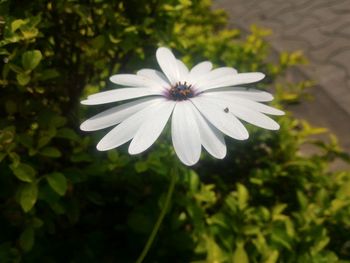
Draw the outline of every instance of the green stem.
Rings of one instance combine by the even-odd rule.
[[[143,262],[143,261],[151,247],[158,231],[162,223],[169,206],[173,192],[174,190],[177,177],[177,168],[173,168],[175,169],[172,169],[170,175],[171,177],[171,181],[168,190],[164,205],[156,222],[149,237],[145,246],[141,254],[138,258],[136,262],[136,263],[140,263]]]

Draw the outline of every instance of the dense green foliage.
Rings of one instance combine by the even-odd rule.
[[[255,27],[247,38],[242,38],[239,31],[225,29],[225,13],[210,10],[210,2],[206,0],[142,0],[34,1],[0,0],[0,56],[1,60],[0,103],[0,262],[134,262],[141,251],[161,209],[169,182],[169,172],[175,161],[168,135],[164,135],[147,153],[129,158],[124,147],[107,152],[96,152],[95,145],[104,132],[91,135],[80,132],[78,128],[82,120],[102,109],[80,107],[79,100],[89,94],[112,86],[105,80],[116,72],[133,72],[143,67],[156,67],[154,55],[157,45],[170,46],[189,66],[208,58],[218,66],[227,65],[236,67],[241,71],[263,71],[269,76],[258,88],[277,86],[275,81],[287,68],[303,61],[299,53],[281,54],[279,62],[268,62],[269,48],[263,37],[269,32]],[[335,158],[344,156],[333,139],[331,144],[315,143],[319,149],[317,154],[307,158],[300,155],[300,146],[311,141],[308,136],[321,131],[287,115],[278,119],[282,129],[277,132],[266,131],[249,126],[251,139],[241,142],[227,139],[229,151],[225,160],[216,160],[203,154],[201,162],[191,169],[181,166],[170,208],[146,262],[268,262],[350,262],[350,172],[328,172],[328,164]],[[284,90],[285,84],[278,84],[276,103],[294,102],[308,83],[299,83]]]

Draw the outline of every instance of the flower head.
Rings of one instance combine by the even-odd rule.
[[[264,114],[277,115],[284,115],[282,111],[260,103],[273,100],[272,94],[262,91],[242,87],[239,85],[257,82],[264,78],[264,74],[259,72],[245,73],[238,73],[234,68],[226,67],[212,69],[212,64],[207,61],[199,63],[190,70],[186,66],[182,61],[176,59],[172,52],[168,48],[160,47],[156,53],[157,60],[162,72],[152,69],[141,69],[135,74],[118,74],[110,77],[111,82],[127,87],[98,93],[91,95],[81,103],[87,105],[95,105],[135,99],[102,112],[83,122],[80,127],[83,131],[93,131],[117,125],[103,137],[97,146],[98,150],[103,151],[115,148],[131,140],[128,150],[130,154],[137,154],[147,150],[157,139],[171,117],[171,130],[173,146],[178,157],[185,165],[193,165],[199,161],[202,145],[213,157],[221,159],[226,156],[226,147],[224,135],[240,140],[247,140],[249,135],[241,120],[269,130],[279,130],[279,125]]]

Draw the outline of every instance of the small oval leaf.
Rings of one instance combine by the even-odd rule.
[[[19,196],[20,200],[20,204],[25,213],[31,210],[35,204],[37,200],[38,192],[38,187],[36,183],[32,183],[28,184],[25,184],[20,190]]]
[[[41,154],[45,156],[53,158],[57,158],[61,156],[61,152],[56,148],[52,147],[47,147],[43,148],[40,152],[40,154]]]
[[[20,163],[17,165],[13,165],[15,164],[10,165],[10,167],[16,177],[20,180],[26,182],[33,182],[35,178],[36,172],[30,165],[24,163]]]
[[[20,246],[23,250],[23,251],[27,252],[31,250],[33,246],[34,242],[35,235],[34,230],[32,227],[27,227],[22,233],[19,239],[19,242]]]
[[[38,50],[29,50],[31,51],[27,51],[22,54],[22,65],[25,70],[30,70],[30,71],[36,68],[40,62],[42,58],[42,55],[40,51]]]
[[[60,173],[56,172],[54,173],[48,174],[46,178],[51,188],[58,194],[62,196],[66,193],[67,187],[67,181],[64,175]]]
[[[24,86],[29,83],[30,79],[30,75],[29,75],[25,73],[18,73],[16,76],[17,82],[18,80],[19,85]]]

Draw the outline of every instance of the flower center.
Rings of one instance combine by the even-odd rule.
[[[185,100],[194,96],[194,91],[193,93],[192,85],[188,85],[186,82],[182,83],[181,82],[177,82],[169,91],[169,95],[170,99],[177,101],[181,100]]]

